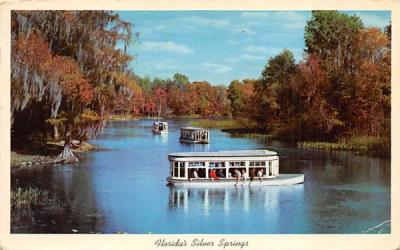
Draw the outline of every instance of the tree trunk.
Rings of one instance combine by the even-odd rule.
[[[79,162],[79,161],[78,157],[74,154],[71,148],[71,137],[70,132],[67,132],[65,138],[64,148],[63,150],[58,157],[57,161],[61,161],[65,163],[74,163]]]
[[[54,125],[53,127],[54,139],[56,141],[60,140],[59,139],[59,132],[58,125]]]

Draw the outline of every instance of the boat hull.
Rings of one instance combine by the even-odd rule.
[[[209,141],[207,140],[189,140],[180,138],[180,142],[185,143],[200,144],[209,144]]]
[[[168,132],[168,130],[160,131],[153,130],[153,134],[167,134]]]
[[[257,178],[250,182],[249,178],[246,181],[240,180],[238,184],[235,179],[222,179],[218,180],[204,179],[193,179],[190,181],[186,179],[185,180],[179,179],[173,179],[169,177],[167,179],[168,184],[171,185],[181,187],[179,186],[192,187],[222,187],[239,185],[262,186],[283,186],[299,184],[304,182],[304,174],[281,174],[275,178],[263,178],[261,181]]]

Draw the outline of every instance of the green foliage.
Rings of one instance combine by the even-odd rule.
[[[280,116],[288,112],[292,103],[293,102],[287,101],[287,97],[291,98],[291,96],[287,96],[289,89],[290,80],[297,71],[297,66],[292,52],[286,49],[284,49],[281,53],[269,59],[267,64],[262,72],[261,78],[255,85],[255,97],[257,111],[256,112],[255,119],[267,129],[271,131],[279,127],[280,127]]]
[[[264,89],[270,86],[275,83],[281,85],[286,85],[289,80],[290,75],[295,74],[297,66],[296,65],[293,54],[289,49],[283,49],[283,51],[277,55],[269,59],[267,64],[262,72],[260,84]]]
[[[235,81],[232,81],[228,88],[228,96],[227,94],[228,99],[230,102],[230,110],[233,116],[235,117],[239,116],[238,115],[242,110],[242,105],[244,104],[242,98],[242,93],[238,85],[239,85],[239,82],[237,80],[233,80]]]
[[[340,13],[337,11],[312,11],[312,17],[307,23],[305,29],[305,35],[306,53],[318,55],[324,61],[326,67],[329,68],[331,64],[346,67],[345,63],[351,60],[354,38],[363,27],[361,19],[355,15],[350,16],[346,14]]]
[[[182,87],[189,83],[189,79],[186,75],[178,73],[174,74],[173,78],[173,82],[180,87]]]

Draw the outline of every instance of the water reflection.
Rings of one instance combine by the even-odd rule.
[[[155,142],[157,142],[163,144],[167,144],[168,142],[168,133],[163,133],[159,134],[155,134],[153,135],[155,140]]]
[[[267,187],[253,187],[247,185],[246,186],[219,188],[201,188],[177,187],[169,186],[169,192],[168,207],[172,210],[178,210],[183,213],[191,213],[195,210],[201,209],[203,215],[206,216],[212,211],[220,210],[224,212],[227,216],[231,210],[241,211],[245,214],[251,213],[255,209],[263,208],[264,211],[277,211],[281,205],[289,201],[287,197],[291,197],[290,202],[295,204],[296,200],[302,201],[304,197],[304,185],[285,186],[277,187],[273,186]]]

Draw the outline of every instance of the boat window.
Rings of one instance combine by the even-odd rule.
[[[185,177],[185,169],[184,164],[185,166],[184,162],[179,162],[180,170],[179,177]]]
[[[210,168],[221,168],[225,167],[225,162],[210,162],[209,165]]]
[[[230,162],[229,165],[231,167],[236,167],[243,166],[244,167],[245,166],[245,162]]]
[[[250,162],[249,166],[265,166],[265,161],[253,161],[251,162]]]
[[[204,167],[205,166],[205,162],[189,162],[189,167]]]
[[[178,162],[175,162],[174,165],[174,177],[178,177]]]

